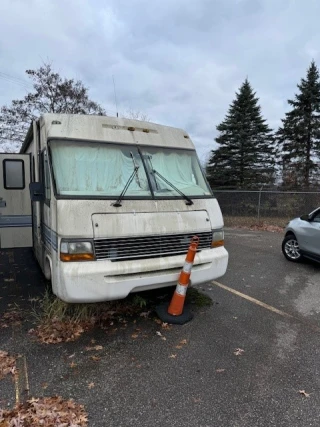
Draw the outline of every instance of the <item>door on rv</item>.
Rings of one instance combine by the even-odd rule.
[[[29,192],[30,172],[30,156],[27,154],[6,154],[0,153],[0,248],[32,247],[32,220],[30,196]]]

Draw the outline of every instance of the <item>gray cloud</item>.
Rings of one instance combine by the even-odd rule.
[[[120,111],[131,108],[148,114],[153,121],[184,128],[191,134],[201,158],[214,146],[215,127],[223,118],[236,91],[247,76],[260,97],[263,115],[275,129],[287,108],[286,100],[293,96],[300,78],[304,75],[311,59],[319,59],[319,41],[318,20],[320,4],[317,0],[302,1],[281,0],[174,0],[132,0],[87,1],[83,0],[1,0],[0,5],[0,38],[1,72],[26,80],[24,69],[38,67],[42,60],[50,59],[58,71],[63,75],[80,79],[89,87],[91,97],[103,104],[110,114],[115,114],[112,74],[115,78]],[[21,86],[0,78],[0,105],[9,103],[12,99],[22,97],[27,91]]]

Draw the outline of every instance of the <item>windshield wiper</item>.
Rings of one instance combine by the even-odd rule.
[[[136,165],[132,152],[130,152],[130,154],[132,158],[134,166],[134,170],[133,172],[127,181],[118,199],[114,203],[110,204],[115,207],[120,207],[122,206],[121,202],[125,194],[128,189],[134,178],[137,174],[139,167],[140,166]],[[139,178],[138,180],[138,184],[140,187]]]
[[[152,172],[156,175],[160,177],[164,182],[170,186],[176,191],[186,200],[186,204],[189,205],[193,205],[193,201],[173,184],[164,177],[157,171],[154,169],[152,169]]]

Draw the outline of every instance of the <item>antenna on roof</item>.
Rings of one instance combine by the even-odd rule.
[[[116,93],[116,89],[115,85],[114,76],[112,75],[114,90],[115,101],[116,109],[116,113],[117,117],[119,117],[118,112],[117,98]]]

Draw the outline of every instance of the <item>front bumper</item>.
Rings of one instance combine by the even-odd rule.
[[[82,262],[58,262],[56,278],[53,278],[56,285],[53,289],[57,296],[67,302],[80,303],[106,301],[125,298],[130,293],[170,286],[176,284],[185,259],[185,255],[179,255],[170,257],[118,262],[104,261]],[[224,247],[204,250],[196,254],[191,276],[191,285],[198,285],[219,278],[225,274],[228,262],[228,253]]]

